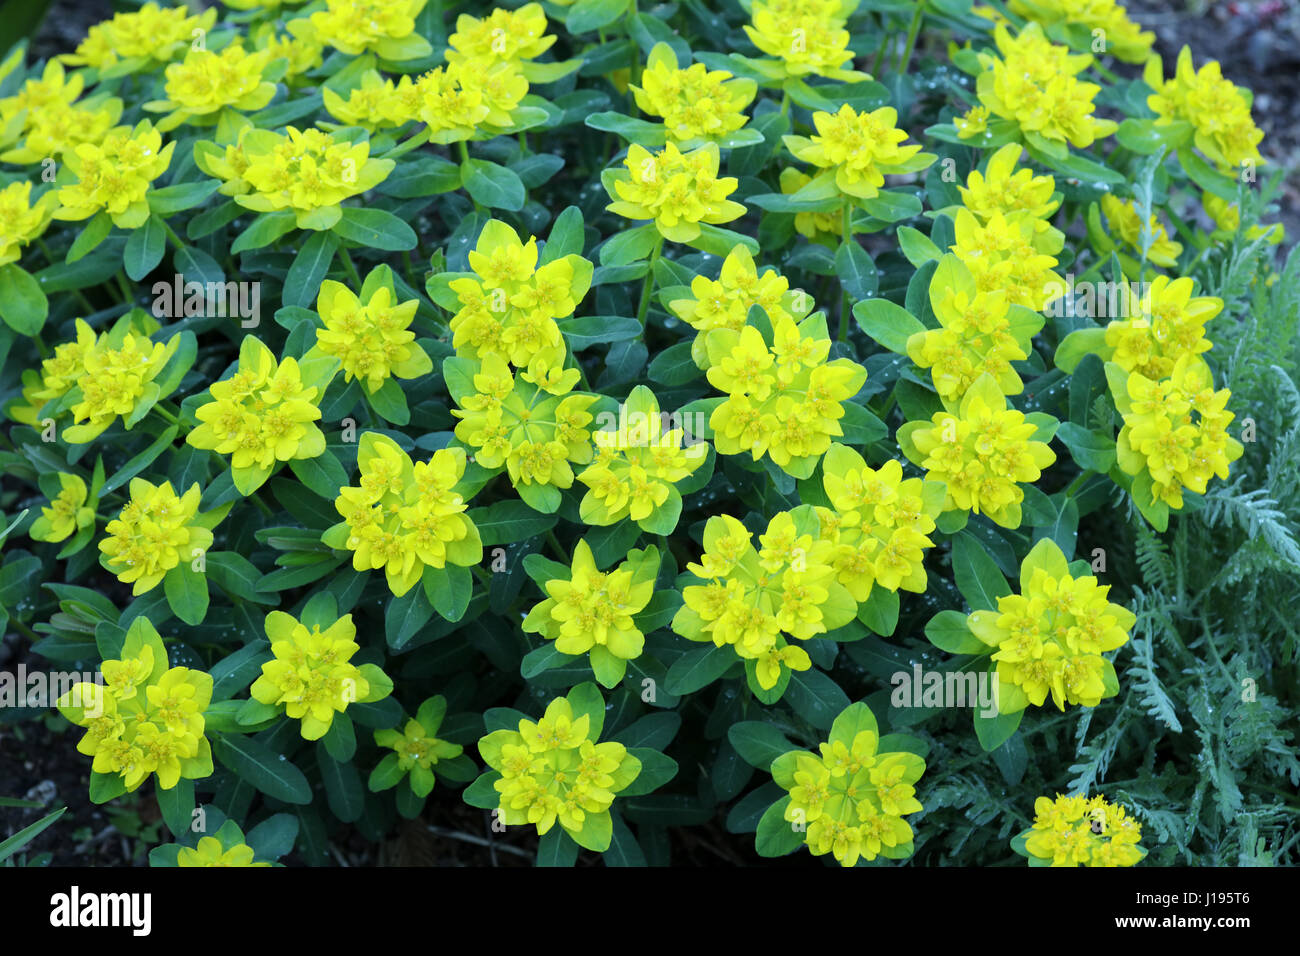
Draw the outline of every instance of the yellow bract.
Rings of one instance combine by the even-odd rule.
[[[1134,200],[1122,200],[1109,193],[1101,198],[1101,208],[1110,226],[1112,235],[1118,238],[1134,252],[1141,253],[1143,244],[1143,227]],[[1183,246],[1169,237],[1164,226],[1155,215],[1150,215],[1148,228],[1151,238],[1151,245],[1146,255],[1147,261],[1166,268],[1177,267],[1177,258],[1182,252]]]
[[[18,261],[25,246],[42,235],[50,222],[56,199],[54,192],[46,192],[32,203],[31,196],[32,182],[14,182],[0,190],[0,266]]]
[[[90,27],[85,40],[77,47],[74,54],[66,54],[58,58],[64,63],[77,66],[87,66],[101,70],[112,67],[122,61],[144,61],[146,66],[167,61],[203,42],[202,38],[211,30],[219,15],[215,6],[196,15],[186,6],[162,6],[153,2],[146,2],[136,12],[116,14],[112,19]]]
[[[210,528],[196,521],[201,492],[197,482],[180,497],[176,496],[169,481],[156,486],[142,478],[131,478],[130,497],[117,518],[105,526],[106,538],[100,542],[99,549],[105,556],[105,564],[123,583],[132,584],[132,595],[143,594],[159,584],[167,573],[183,562],[190,562],[206,553],[214,540]]]
[[[1123,807],[1106,801],[1102,794],[1087,798],[1081,795],[1065,797],[1058,794],[1056,798],[1039,797],[1035,803],[1035,818],[1031,829],[1025,832],[1025,849],[1030,856],[1049,862],[1051,866],[1117,867],[1134,865],[1146,855],[1140,844],[1142,826],[1127,815]]]
[[[387,275],[387,285],[368,279],[360,297],[336,280],[325,280],[321,285],[316,309],[325,327],[316,331],[317,349],[326,354],[340,359],[346,382],[356,378],[369,393],[374,393],[392,378],[411,379],[427,374],[433,369],[431,358],[415,341],[415,333],[409,328],[419,306],[416,299],[397,303],[390,271]]]
[[[886,174],[914,172],[929,166],[936,158],[930,154],[921,154],[919,144],[901,145],[908,134],[897,128],[897,111],[891,107],[883,107],[869,113],[859,113],[845,103],[837,113],[815,112],[812,118],[817,132],[810,137],[790,135],[783,137],[785,145],[796,158],[833,173],[835,186],[840,192],[855,198],[870,199],[878,195]]]
[[[270,867],[270,862],[254,862],[254,850],[249,846],[241,842],[226,849],[216,837],[204,836],[199,840],[196,848],[181,847],[177,855],[177,867]]]
[[[1076,24],[1087,28],[1092,39],[1102,41],[1103,51],[1129,63],[1142,63],[1149,54],[1156,34],[1141,29],[1140,25],[1131,20],[1125,8],[1115,0],[1010,0],[1009,7],[1012,13],[1035,21],[1045,26],[1060,24]]]
[[[64,540],[79,530],[93,526],[95,518],[94,510],[86,505],[88,493],[85,483],[79,476],[60,472],[57,476],[61,491],[51,500],[50,507],[41,509],[41,514],[29,529],[29,535],[35,540],[58,542]]]
[[[207,124],[215,123],[221,110],[255,111],[267,105],[275,95],[275,83],[263,80],[263,74],[271,60],[271,53],[265,50],[247,53],[238,41],[217,53],[206,49],[191,50],[182,62],[169,65],[166,69],[166,100],[146,103],[144,108],[156,112],[171,112],[157,123],[158,130],[168,131],[184,123]]]
[[[1204,63],[1199,71],[1194,68],[1190,49],[1184,46],[1178,58],[1175,75],[1167,80],[1163,78],[1160,58],[1154,56],[1146,62],[1144,81],[1156,91],[1147,100],[1149,107],[1158,114],[1157,127],[1184,120],[1193,124],[1195,146],[1224,172],[1232,176],[1252,170],[1265,162],[1257,149],[1264,135],[1253,122],[1248,94],[1222,76],[1220,64],[1215,59]]]
[[[161,135],[148,120],[143,120],[133,129],[119,128],[110,132],[98,143],[83,142],[63,158],[76,180],[73,184],[60,188],[57,194],[60,205],[52,215],[59,220],[85,220],[101,211],[109,212],[115,225],[125,229],[133,229],[142,225],[150,216],[146,195],[152,184],[169,166],[175,143],[162,144]]]
[[[699,62],[680,69],[673,49],[665,43],[658,43],[651,51],[639,86],[630,86],[637,105],[644,113],[661,117],[668,138],[678,144],[696,140],[718,140],[743,127],[749,119],[743,111],[755,97],[758,85],[752,80],[735,78],[730,72],[709,69]]]
[[[653,220],[662,237],[674,242],[689,243],[701,236],[700,223],[716,225],[734,220],[745,213],[745,206],[725,198],[737,189],[738,180],[731,177],[718,178],[720,155],[717,145],[712,142],[684,154],[670,142],[659,152],[653,154],[637,144],[630,145],[624,164],[626,169],[612,172],[606,187],[613,201],[606,208],[617,215],[636,220]]]
[[[743,29],[757,48],[775,60],[758,62],[778,80],[811,76],[819,76],[847,82],[868,79],[867,75],[852,69],[853,51],[849,48],[850,34],[845,27],[847,19],[857,5],[856,0],[758,0],[752,4],[752,25],[745,25]]]
[[[427,0],[325,0],[325,9],[316,11],[305,17],[288,21],[287,29],[295,36],[333,47],[346,54],[354,56],[370,51],[387,60],[400,61],[426,56],[432,52],[430,43],[416,32],[415,18],[426,5]]]
[[[1186,277],[1171,280],[1166,276],[1157,276],[1144,294],[1139,294],[1138,287],[1130,287],[1128,301],[1135,317],[1111,321],[1105,331],[1105,344],[1111,351],[1110,359],[1127,371],[1140,373],[1150,379],[1161,379],[1169,376],[1180,358],[1186,354],[1198,355],[1210,349],[1211,343],[1205,334],[1205,324],[1222,311],[1224,303],[1218,297],[1193,296],[1194,281]]]

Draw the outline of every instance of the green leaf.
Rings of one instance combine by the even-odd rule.
[[[675,695],[685,695],[701,689],[721,677],[737,660],[734,649],[729,646],[712,646],[687,652],[677,659],[668,670],[664,685],[668,692]]]
[[[236,237],[231,247],[231,252],[235,254],[246,251],[253,251],[268,246],[286,234],[297,228],[296,218],[292,210],[279,210],[274,212],[264,213],[256,217],[248,227]]]
[[[449,622],[459,621],[464,615],[472,595],[473,585],[473,576],[468,568],[449,565],[443,569],[426,567],[423,577],[423,587],[430,604],[439,615]]]
[[[851,703],[842,689],[827,675],[816,669],[804,671],[792,671],[785,698],[796,713],[819,730],[831,727],[836,716]]]
[[[779,730],[770,724],[759,721],[743,721],[731,726],[727,733],[728,740],[746,763],[765,772],[769,770],[773,760],[785,753],[799,748]]]
[[[108,237],[113,227],[111,216],[106,212],[102,211],[86,221],[80,232],[71,244],[65,258],[65,262],[71,264],[84,257],[96,248]]]
[[[1058,427],[1056,436],[1069,450],[1076,463],[1083,469],[1105,474],[1116,464],[1116,442],[1107,432],[1099,430],[1088,430],[1078,424],[1066,421]]]
[[[521,210],[526,200],[526,190],[518,175],[510,169],[489,161],[470,158],[461,165],[462,184],[476,202],[490,209]]]
[[[387,644],[392,650],[399,651],[420,631],[433,615],[434,609],[423,587],[413,587],[404,595],[391,597],[384,619]]]
[[[354,763],[337,761],[322,745],[316,749],[318,765],[331,812],[342,822],[351,823],[360,819],[365,807],[365,793],[358,770]]]
[[[167,448],[171,446],[179,431],[179,425],[172,425],[144,450],[130,459],[110,478],[106,481],[101,490],[101,497],[106,496],[125,484],[150,464]]]
[[[158,266],[166,252],[166,237],[162,221],[156,216],[150,216],[143,225],[132,231],[127,240],[124,250],[124,267],[129,278],[136,281],[141,280]]]
[[[579,847],[561,826],[557,824],[539,839],[535,866],[542,867],[571,867],[576,861]]]
[[[906,355],[908,337],[916,333],[925,331],[925,326],[904,308],[884,298],[870,298],[855,304],[853,314],[859,325],[868,336],[892,352]]]
[[[312,802],[312,790],[304,774],[282,754],[275,753],[259,741],[249,737],[226,735],[217,739],[213,745],[214,756],[238,776],[266,795],[288,803],[306,805]]]
[[[996,610],[997,598],[1011,594],[1011,589],[1002,573],[982,545],[968,532],[961,532],[953,540],[952,564],[958,589],[974,610]]]
[[[42,832],[53,824],[68,810],[66,806],[45,816],[14,834],[0,843],[0,864],[26,846]]]
[[[410,423],[410,411],[404,390],[394,378],[388,378],[378,390],[366,393],[367,401],[377,414],[390,423],[401,426]]]
[[[167,601],[173,612],[182,620],[191,625],[200,624],[206,615],[209,602],[209,593],[205,575],[201,572],[193,570],[189,556],[182,553],[180,563],[165,574],[163,582]]]
[[[878,288],[879,278],[874,262],[864,248],[855,240],[850,240],[841,244],[835,255],[836,274],[844,290],[855,300],[866,300],[873,296]]]
[[[405,221],[392,213],[377,208],[343,207],[341,219],[331,228],[334,233],[365,248],[378,249],[388,251],[409,251],[419,243],[415,232]]]
[[[215,180],[206,178],[200,181],[181,183],[148,191],[146,198],[152,214],[165,218],[200,205],[218,190],[222,184]]]
[[[0,318],[12,329],[22,335],[35,336],[40,332],[48,315],[49,303],[37,280],[14,262],[0,267]]]
[[[194,780],[183,777],[170,789],[157,788],[156,794],[158,805],[165,823],[173,835],[179,836],[190,831],[193,812],[196,806]]]
[[[785,811],[792,799],[787,795],[770,806],[760,819],[756,832],[755,844],[757,853],[761,856],[770,858],[787,855],[795,851],[805,843],[806,832],[795,829],[795,825],[783,819]]]
[[[555,515],[540,514],[521,501],[504,500],[483,508],[474,509],[467,513],[478,530],[484,546],[511,544],[542,534],[554,527],[559,518]]]
[[[314,302],[318,294],[320,285],[326,276],[338,247],[338,239],[331,231],[317,231],[312,233],[302,245],[285,278],[282,299],[284,305],[307,307]]]
[[[974,725],[977,737],[983,750],[987,752],[995,750],[1004,744],[1017,730],[1025,713],[1023,709],[1010,714],[1000,714],[991,718],[983,716],[982,711],[977,708],[974,712]]]

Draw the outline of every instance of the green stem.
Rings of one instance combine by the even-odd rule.
[[[904,51],[902,55],[898,72],[901,76],[906,74],[923,18],[927,0],[918,0],[915,12],[909,30]]]
[[[153,407],[153,411],[157,412],[161,416],[168,422],[175,425],[180,425],[180,421],[178,417],[169,411],[160,403],[156,403]]]
[[[343,246],[339,245],[338,249],[346,271],[355,288],[358,295],[363,284],[358,271],[347,249]]]
[[[178,251],[184,248],[184,244],[171,226],[166,221],[162,216],[153,216],[154,220],[161,224],[166,236],[171,242],[176,250]]]
[[[42,638],[24,623],[13,616],[9,621],[17,631],[33,643],[39,642]]]
[[[630,67],[630,84],[639,84],[641,77],[641,52],[638,44],[633,39],[632,48],[632,59]],[[632,40],[632,24],[638,14],[637,4],[636,0],[631,0],[626,20],[626,27],[628,38]],[[629,98],[632,95],[629,89]]]
[[[462,139],[457,142],[461,158],[462,164],[468,164],[470,157],[466,140]]]
[[[883,64],[890,37],[890,33],[887,28],[882,15],[881,27],[882,31],[881,41],[873,60],[870,73],[874,79],[878,75]]]
[[[553,530],[547,530],[547,539],[550,544],[555,550],[558,556],[562,558],[566,555],[566,552],[556,536]]]
[[[842,286],[841,298],[840,324],[837,339],[841,343],[847,340],[848,330],[848,319],[850,311],[849,296],[848,290]],[[853,242],[852,229],[852,202],[846,198],[842,212],[842,238],[845,243]]]
[[[646,324],[646,318],[651,292],[653,287],[655,266],[661,254],[664,243],[664,237],[660,234],[653,249],[649,262],[649,267],[643,285],[637,316],[639,324],[644,328]]]
[[[790,98],[788,92],[783,87],[780,113],[782,117],[788,117],[790,108]]]

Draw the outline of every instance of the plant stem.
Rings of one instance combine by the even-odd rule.
[[[172,227],[166,221],[162,216],[155,216],[154,220],[161,224],[166,236],[171,242],[176,250],[180,250],[185,246]]]
[[[651,291],[653,287],[655,266],[661,254],[664,243],[664,237],[660,234],[653,249],[649,262],[649,267],[643,285],[637,316],[639,324],[644,328],[646,324],[646,319]]]
[[[927,0],[917,0],[917,5],[910,25],[905,47],[900,61],[899,74],[906,75],[923,18]]]
[[[846,341],[848,333],[848,319],[850,308],[848,291],[841,282],[841,301],[840,324],[837,341],[842,342]],[[852,201],[846,198],[842,212],[842,238],[845,243],[853,242],[852,229]]]
[[[550,544],[555,550],[558,556],[562,557],[566,556],[566,552],[556,536],[553,530],[547,530],[547,539]]]
[[[338,249],[345,268],[359,295],[363,283],[360,277],[357,269],[347,249],[340,244]]]
[[[462,164],[467,164],[470,158],[466,139],[458,140],[458,146],[461,158]]]
[[[881,21],[882,35],[880,44],[872,61],[871,72],[873,79],[877,77],[881,69],[889,42],[890,34],[884,21],[885,19],[882,14]]]

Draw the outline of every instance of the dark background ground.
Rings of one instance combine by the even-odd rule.
[[[1291,243],[1300,233],[1300,193],[1294,173],[1300,164],[1300,3],[1295,0],[1130,0],[1128,7],[1134,19],[1157,34],[1157,48],[1170,72],[1181,46],[1191,46],[1198,67],[1206,58],[1218,58],[1228,79],[1255,91],[1254,116],[1266,135],[1260,152],[1288,172],[1279,211]],[[0,840],[65,804],[69,811],[29,847],[29,854],[52,853],[54,865],[142,865],[150,848],[169,839],[158,813],[151,784],[105,808],[91,805],[87,799],[89,761],[74,750],[80,732],[58,719],[0,723],[0,796],[35,802],[36,807],[0,808]],[[522,865],[531,863],[536,840],[519,833],[500,835],[491,846],[481,810],[431,800],[422,819],[408,823],[387,843],[377,849],[358,838],[335,843],[335,858],[341,865]],[[35,58],[71,51],[92,24],[112,15],[109,0],[56,0],[31,47]],[[740,864],[757,861],[748,840],[739,840],[716,826],[674,831],[673,862],[685,864]],[[28,653],[28,641],[11,632],[0,645],[0,667],[11,668],[24,659],[33,670],[46,666]]]

